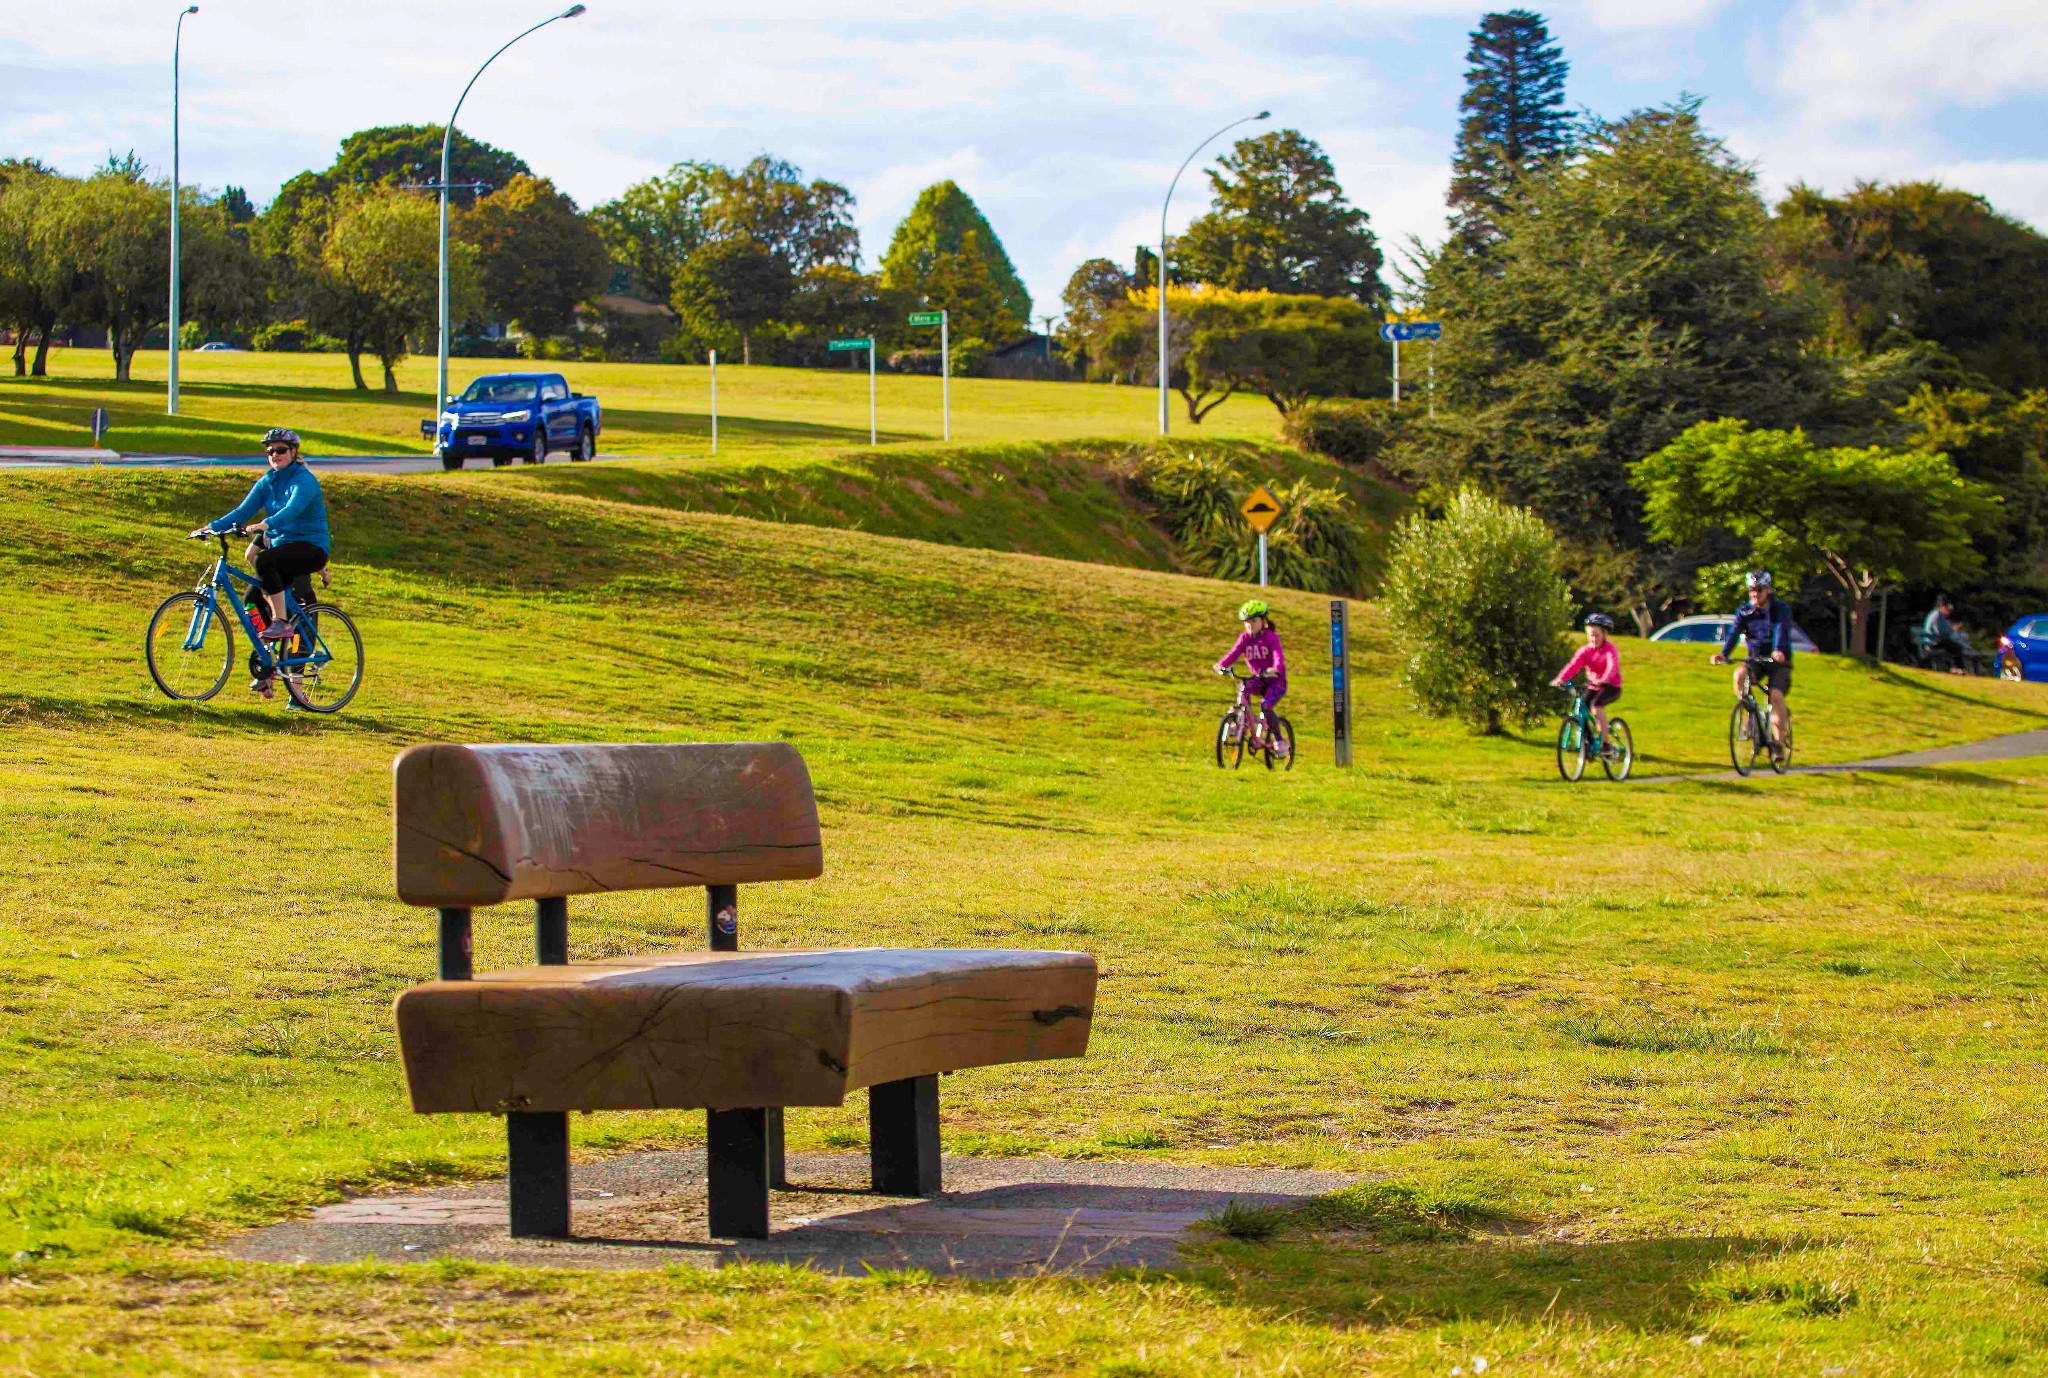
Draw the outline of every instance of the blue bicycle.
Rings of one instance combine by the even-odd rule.
[[[354,696],[363,679],[363,645],[354,623],[337,607],[321,602],[303,603],[290,591],[285,594],[286,611],[294,636],[266,643],[245,601],[263,610],[259,580],[228,563],[227,538],[248,534],[240,527],[216,535],[221,550],[193,591],[172,596],[159,606],[149,622],[145,647],[149,670],[157,688],[176,701],[209,700],[224,686],[236,662],[232,626],[238,620],[253,644],[250,667],[259,684],[282,681],[292,706],[317,713],[339,712]],[[237,581],[251,593],[247,601],[236,594]]]

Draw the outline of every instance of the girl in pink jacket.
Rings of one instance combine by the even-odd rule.
[[[1237,613],[1244,629],[1231,649],[1214,667],[1217,674],[1225,674],[1241,657],[1251,675],[1244,692],[1261,703],[1265,740],[1275,742],[1277,752],[1285,752],[1285,740],[1279,733],[1274,707],[1287,692],[1286,666],[1279,636],[1272,623],[1267,603],[1254,599],[1244,603]]]
[[[1622,675],[1618,650],[1611,638],[1613,621],[1606,613],[1594,613],[1586,619],[1585,630],[1587,641],[1553,680],[1553,686],[1562,687],[1583,669],[1587,677],[1586,692],[1604,750],[1608,726],[1607,707],[1621,696]]]

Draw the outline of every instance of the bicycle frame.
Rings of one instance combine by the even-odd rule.
[[[214,619],[222,617],[218,606],[224,593],[266,672],[290,674],[295,670],[327,664],[332,657],[319,633],[316,616],[299,617],[309,611],[288,588],[285,593],[286,615],[294,626],[302,629],[296,640],[304,642],[303,628],[312,628],[312,644],[306,654],[294,656],[275,653],[271,647],[287,643],[265,643],[241,596],[237,595],[234,580],[260,595],[261,581],[229,564],[224,537],[220,537],[222,549],[193,591],[204,598],[188,629],[182,649],[195,652],[202,645]]]

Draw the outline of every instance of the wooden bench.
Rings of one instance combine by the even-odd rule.
[[[607,1109],[706,1109],[710,1233],[725,1237],[767,1237],[769,1190],[782,1182],[782,1109],[841,1103],[848,1091],[868,1087],[873,1187],[890,1195],[935,1195],[940,1189],[938,1075],[968,1067],[1084,1054],[1097,984],[1094,958],[1077,952],[889,948],[738,951],[738,885],[821,875],[821,840],[811,783],[801,756],[786,743],[537,746],[417,746],[394,764],[395,871],[401,901],[439,909],[439,979],[401,993],[395,1010],[412,1107],[420,1113],[504,1113],[507,1123],[512,1234],[565,1237],[570,1227],[567,1112]],[[705,886],[709,950],[570,963],[566,897],[605,891]],[[471,961],[472,909],[526,898],[535,901],[535,966],[475,974]]]

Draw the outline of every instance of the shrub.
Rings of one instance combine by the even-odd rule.
[[[1489,734],[1501,731],[1504,722],[1532,723],[1555,705],[1548,683],[1559,663],[1559,637],[1570,626],[1572,608],[1559,569],[1560,548],[1552,531],[1536,516],[1466,487],[1449,500],[1440,519],[1418,513],[1401,523],[1391,549],[1384,593],[1395,638],[1408,655],[1399,677],[1423,711],[1435,716],[1463,718]]]
[[[252,347],[259,351],[290,352],[341,352],[344,347],[341,341],[312,330],[304,320],[291,320],[268,324],[257,329],[251,336]]]
[[[1373,399],[1314,402],[1287,414],[1281,430],[1286,442],[1298,448],[1321,454],[1342,464],[1384,479],[1392,476],[1388,453],[1405,432],[1406,418],[1389,400]]]
[[[1252,484],[1224,457],[1191,453],[1148,456],[1139,462],[1132,479],[1141,496],[1157,509],[1191,573],[1243,582],[1257,581],[1258,537],[1244,522],[1237,508]],[[1357,591],[1364,565],[1364,535],[1354,519],[1349,498],[1335,489],[1319,487],[1304,479],[1273,488],[1284,512],[1268,534],[1268,579],[1280,587],[1349,593]]]

